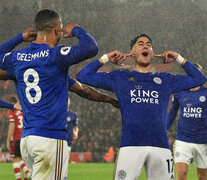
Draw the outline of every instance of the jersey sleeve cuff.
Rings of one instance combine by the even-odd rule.
[[[103,65],[99,60],[99,59],[94,60],[94,62],[100,67],[104,66]]]

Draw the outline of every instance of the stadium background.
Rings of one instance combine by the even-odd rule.
[[[154,53],[160,53],[165,50],[174,50],[194,63],[199,63],[203,66],[205,76],[207,70],[206,66],[207,48],[207,25],[206,21],[207,15],[207,4],[205,0],[131,0],[34,0],[0,0],[0,22],[1,26],[0,35],[0,43],[3,43],[24,30],[30,27],[34,27],[33,23],[36,12],[44,8],[49,8],[55,10],[61,15],[64,25],[71,23],[77,23],[94,36],[99,46],[99,52],[96,58],[107,52],[117,49],[126,53],[129,52],[129,43],[132,38],[140,33],[146,33],[153,39]],[[121,118],[120,111],[112,107],[108,104],[92,102],[84,99],[74,94],[70,93],[71,101],[71,110],[78,114],[80,125],[79,140],[73,143],[72,152],[92,152],[92,162],[104,162],[104,155],[110,146],[114,147],[115,153],[118,148],[120,139],[121,123]],[[7,152],[6,147],[6,139],[8,127],[7,110],[0,108],[0,152]],[[16,93],[13,83],[9,81],[0,81],[0,98],[8,101],[8,97]],[[182,69],[178,66],[173,64],[169,65],[162,65],[160,60],[156,59],[153,61],[159,64],[154,67],[161,71],[167,71],[173,73],[183,73]],[[73,66],[70,69],[70,74],[73,78],[79,70],[94,59],[94,58]],[[171,145],[176,135],[175,123],[169,132],[169,139]],[[71,45],[78,42],[74,39],[61,40],[61,45]],[[109,64],[102,69],[102,71],[110,71],[119,67]],[[130,59],[127,59],[125,68],[132,68]],[[26,47],[29,43],[24,43],[17,47],[22,48]],[[114,96],[112,92],[100,91],[108,94]]]

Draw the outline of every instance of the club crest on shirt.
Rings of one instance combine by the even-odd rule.
[[[156,84],[162,84],[162,80],[158,77],[154,77],[153,80]]]
[[[135,81],[133,77],[132,77],[127,80],[129,81]]]
[[[71,48],[72,47],[66,46],[68,47],[62,47],[60,51],[60,52],[62,55],[66,55],[70,52]]]
[[[199,99],[200,103],[201,102],[207,101],[206,100],[205,96],[200,96]]]
[[[70,122],[71,121],[71,117],[67,117],[67,121]]]
[[[121,179],[125,179],[127,175],[126,171],[122,170],[119,170],[118,173],[118,177]]]

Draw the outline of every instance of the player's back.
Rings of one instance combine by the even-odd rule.
[[[67,105],[68,91],[67,82],[68,66],[66,66],[60,61],[60,57],[56,51],[60,52],[61,47],[51,48],[46,44],[38,44],[32,43],[29,47],[25,49],[16,51],[11,54],[11,60],[12,66],[16,75],[18,89],[17,93],[18,93],[24,114],[24,129],[28,131],[23,131],[23,137],[32,134],[37,135],[41,135],[42,129],[47,129],[46,135],[44,136],[53,138],[58,137],[64,140],[65,134],[61,132],[65,129]],[[60,129],[60,134],[50,132],[56,129]]]

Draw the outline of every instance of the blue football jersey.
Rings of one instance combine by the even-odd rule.
[[[110,90],[115,92],[120,106],[122,117],[122,130],[120,147],[129,146],[153,146],[165,148],[169,148],[167,128],[167,119],[168,105],[171,93],[186,89],[204,83],[206,79],[199,70],[187,61],[183,67],[188,74],[189,75],[174,75],[167,73],[142,73],[135,71],[123,70],[125,71],[113,71],[108,73],[102,72],[95,72],[103,65],[97,60],[89,64],[83,69],[76,76],[79,81],[89,85]]]
[[[179,108],[180,110],[180,114],[178,123],[177,128],[177,135],[176,139],[179,140],[186,142],[192,143],[205,144],[207,143],[207,89],[202,86],[197,90],[195,91],[188,90],[180,92],[174,94],[174,99],[172,103],[172,108],[170,112],[169,111],[168,119],[170,126],[176,117]]]
[[[24,126],[22,136],[23,137],[30,135],[34,135],[59,139],[66,139],[66,125],[68,93],[68,84],[69,78],[68,74],[69,66],[77,63],[94,56],[97,54],[98,48],[96,42],[93,37],[80,27],[75,27],[72,31],[73,36],[76,36],[79,40],[78,45],[70,47],[66,46],[56,46],[55,48],[51,48],[46,44],[39,44],[33,43],[28,47],[24,49],[5,54],[1,54],[1,68],[7,70],[15,76],[16,80],[15,84],[22,108],[24,116]]]
[[[66,140],[68,144],[68,146],[72,146],[73,134],[73,128],[74,126],[78,126],[79,125],[78,120],[78,119],[77,115],[73,112],[69,110],[68,112],[67,110],[67,122],[66,127],[67,131]]]

